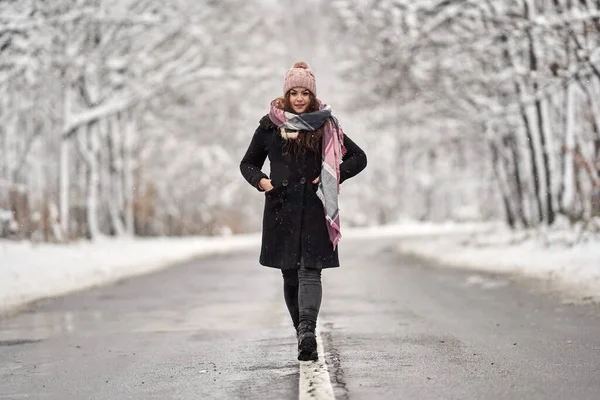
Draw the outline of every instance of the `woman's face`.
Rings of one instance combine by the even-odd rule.
[[[290,90],[289,95],[289,101],[294,111],[294,113],[299,114],[304,113],[310,104],[310,92],[307,88],[295,87]]]

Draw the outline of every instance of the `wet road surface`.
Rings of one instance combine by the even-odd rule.
[[[424,261],[395,254],[393,239],[346,240],[340,247],[342,268],[324,271],[324,293],[319,329],[335,397],[344,399],[600,399],[600,307],[562,304],[556,297],[530,291],[501,277],[439,268]],[[0,320],[0,399],[297,399],[299,395],[299,364],[295,358],[295,337],[283,303],[280,272],[258,266],[256,251],[195,260],[160,272],[61,298],[40,302],[21,314]]]

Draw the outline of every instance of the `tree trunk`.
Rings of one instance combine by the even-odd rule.
[[[545,101],[544,103],[540,100],[536,100],[535,104],[538,124],[541,152],[543,164],[543,169],[545,180],[545,191],[547,222],[550,225],[554,223],[555,215],[553,198],[552,175],[552,171],[550,163],[549,144],[548,144],[550,136],[548,132],[546,123],[545,122]],[[537,82],[534,86],[534,92],[537,92],[538,87]]]
[[[535,140],[527,111],[525,106],[521,104],[520,109],[521,117],[525,128],[526,138],[530,159],[530,163],[534,189],[534,195],[536,203],[537,215],[537,223],[541,223],[544,219],[541,191],[540,188],[540,180],[535,144]]]
[[[118,118],[114,118],[115,122],[111,124],[112,117],[107,117],[103,124],[106,130],[107,149],[106,153],[108,174],[108,184],[106,187],[108,208],[113,231],[116,236],[122,236],[125,232],[125,227],[121,219],[122,195],[121,175],[119,171],[121,163],[118,159],[120,155],[119,148],[119,129]]]
[[[135,115],[132,109],[126,114],[123,129],[122,152],[122,158],[123,162],[122,171],[122,177],[125,208],[125,227],[128,234],[132,236],[135,234],[134,201],[134,177],[133,173],[134,165],[132,161],[132,157],[134,152],[134,147],[136,131]]]
[[[566,95],[565,106],[566,112],[565,135],[565,142],[563,148],[563,178],[561,192],[562,192],[561,201],[561,210],[566,213],[568,213],[572,211],[574,199],[574,151],[575,141],[574,118],[574,85],[570,82],[566,89]]]
[[[539,133],[540,147],[545,184],[546,194],[545,192],[547,224],[552,224],[555,218],[552,191],[552,185],[551,172],[547,142],[549,135],[545,121],[545,113],[543,107],[542,101],[537,95],[539,90],[538,77],[538,61],[536,51],[536,45],[534,36],[531,29],[527,29],[527,33],[529,48],[529,66],[530,70],[533,74],[532,85],[533,93],[536,97],[535,102],[535,106],[537,121],[537,128]],[[534,12],[534,6],[533,1],[529,2],[525,0],[524,5],[526,19],[531,20],[535,17]]]
[[[10,209],[17,227],[16,235],[18,239],[24,239],[30,237],[31,231],[31,217],[29,199],[27,192],[25,191],[25,187],[19,185],[15,185],[9,189],[9,197]]]
[[[515,229],[516,226],[514,213],[510,204],[510,191],[508,187],[505,175],[500,160],[500,153],[498,149],[498,144],[493,140],[489,140],[491,151],[493,168],[502,197],[506,220],[511,229]]]
[[[531,177],[533,181],[534,196],[536,209],[532,212],[538,216],[533,222],[538,224],[542,222],[544,218],[540,185],[540,178],[537,160],[537,154],[534,134],[531,123],[524,100],[525,100],[525,85],[521,78],[517,77],[514,83],[516,93],[519,99],[519,111],[523,124],[529,157],[529,162],[531,170]],[[510,62],[511,67],[517,69],[516,56],[512,47],[513,42],[507,39],[505,56]]]
[[[99,146],[98,147],[97,126],[96,122],[86,126],[83,131],[78,137],[79,148],[87,170],[86,212],[87,230],[87,234],[88,238],[93,239],[99,237],[101,233],[99,228],[98,213],[98,186],[99,180],[97,155]]]
[[[60,223],[62,232],[65,239],[70,237],[69,228],[69,211],[70,207],[69,198],[69,187],[70,183],[69,168],[69,138],[62,136],[60,144],[60,169],[59,173],[60,191],[59,201],[60,203]],[[70,88],[66,87],[64,91],[64,102],[63,106],[64,110],[63,115],[63,125],[67,126],[70,120],[70,111],[72,96]]]
[[[8,158],[9,150],[9,135],[6,124],[7,118],[7,112],[9,109],[8,95],[5,95],[1,97],[2,107],[0,110],[0,154],[3,154],[0,158],[0,209],[4,205],[8,206],[9,200],[8,192],[9,184],[9,162]]]
[[[591,215],[594,217],[600,217],[600,184],[595,184],[592,190],[591,201]],[[600,182],[600,139],[594,139],[594,167],[596,175],[598,179],[596,182]]]
[[[516,137],[514,135],[510,135],[507,139],[507,146],[510,152],[513,165],[512,171],[516,189],[517,197],[516,202],[517,216],[524,227],[529,227],[530,224],[524,209],[525,199],[523,189],[523,185],[520,168],[520,155],[518,149]]]

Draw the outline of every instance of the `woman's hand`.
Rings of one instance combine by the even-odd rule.
[[[262,178],[259,182],[260,187],[267,192],[273,189],[274,188],[272,184],[271,185],[271,180],[266,178]]]
[[[319,177],[318,177],[312,181],[313,184],[317,184],[319,181]]]

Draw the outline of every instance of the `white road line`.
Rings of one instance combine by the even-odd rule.
[[[324,350],[321,338],[317,331],[317,346],[319,357],[318,361],[300,361],[299,396],[299,400],[317,399],[318,400],[334,400],[335,398],[327,366],[325,360]]]

